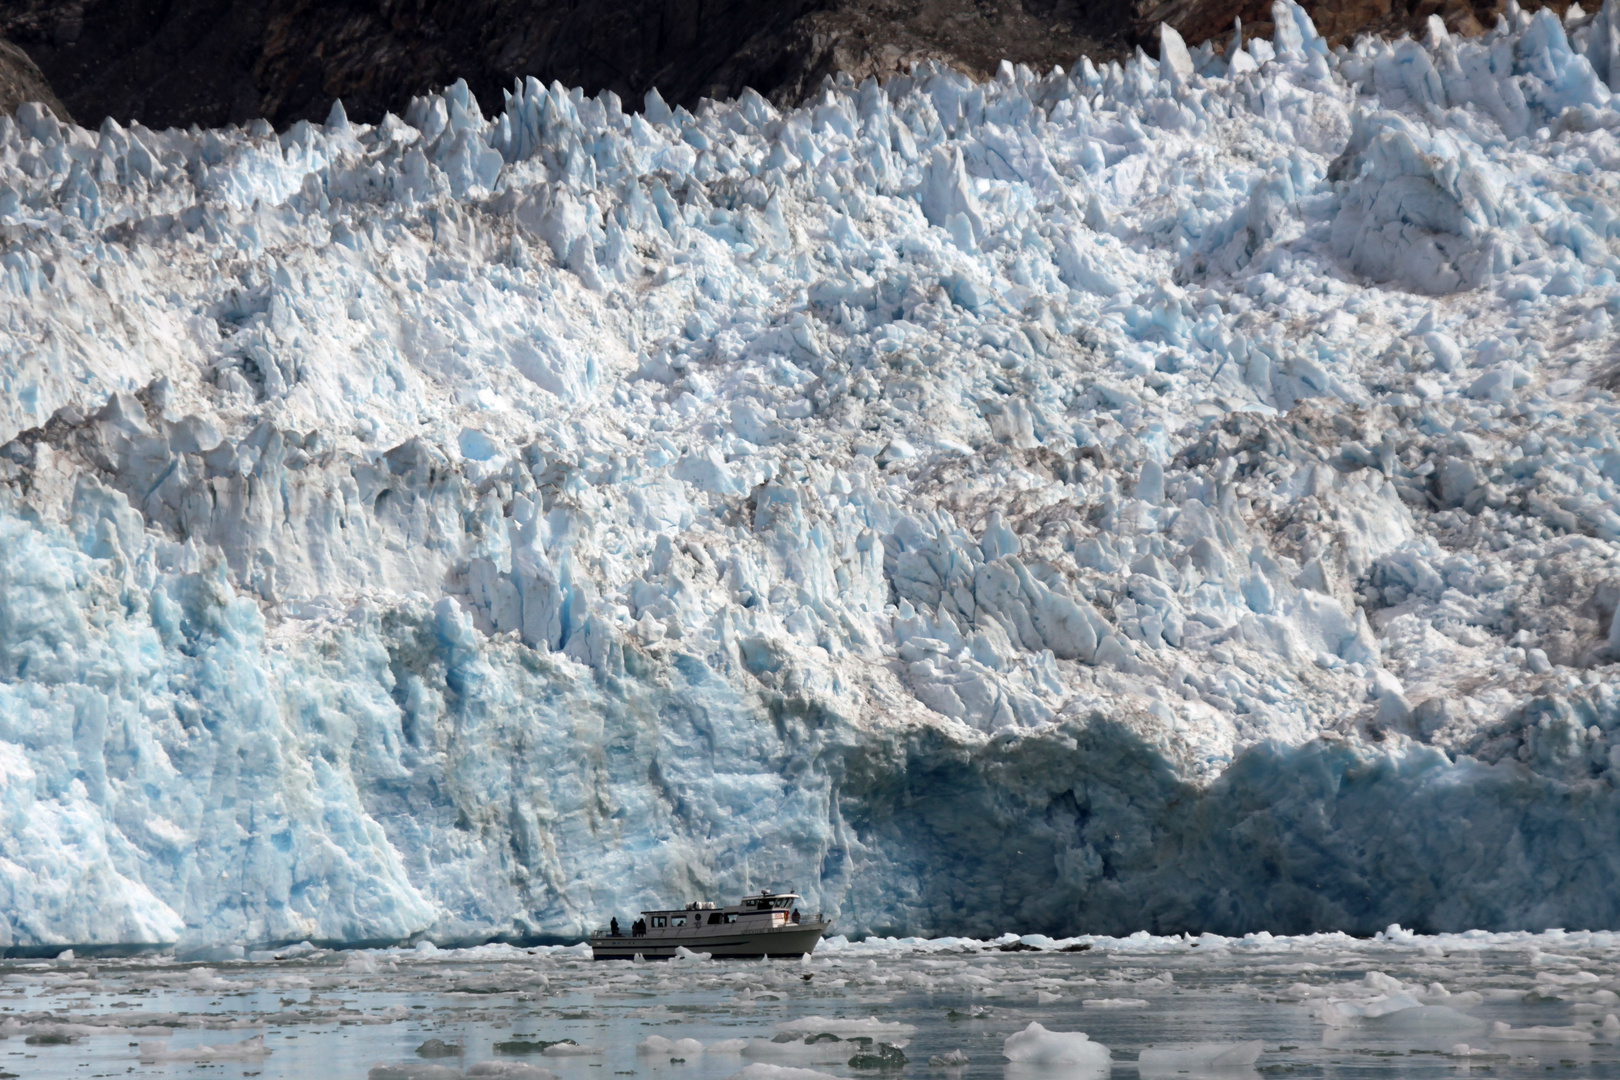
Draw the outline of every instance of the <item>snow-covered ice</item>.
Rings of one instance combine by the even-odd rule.
[[[1326,47],[1298,6],[1278,4],[1275,37],[1219,53],[1165,34],[1162,57],[1039,73],[1009,66],[983,85],[934,67],[881,83],[837,80],[785,113],[753,93],[690,111],[523,81],[491,118],[459,83],[382,122],[193,130],[64,126],[32,106],[0,122],[0,947],[169,944],[214,964],[288,943],[564,939],[647,906],[791,885],[847,935],[1214,931],[1614,927],[1620,546],[1618,26],[1613,0],[1595,14],[1507,11],[1489,34]]]

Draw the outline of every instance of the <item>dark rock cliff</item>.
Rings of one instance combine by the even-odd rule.
[[[24,51],[4,39],[0,39],[0,113],[11,113],[22,103],[32,101],[44,102],[62,119],[70,119],[68,112],[55,94],[42,72]]]
[[[1174,24],[1190,42],[1226,39],[1237,16],[1248,34],[1270,32],[1270,0],[601,0],[337,0],[329,3],[312,0],[0,0],[0,35],[23,47],[80,122],[95,125],[106,115],[156,126],[224,123],[265,117],[281,127],[300,119],[322,119],[338,97],[354,118],[375,122],[386,110],[402,111],[411,96],[465,77],[487,110],[498,109],[515,76],[616,91],[632,106],[655,85],[672,104],[733,95],[749,85],[782,103],[798,102],[833,71],[883,75],[927,58],[940,59],[982,78],[1004,58],[1044,70],[1086,54],[1101,59],[1143,44],[1152,52],[1158,22]],[[1306,0],[1319,27],[1335,44],[1359,33],[1421,33],[1429,16],[1438,14],[1455,33],[1476,33],[1492,23],[1504,0]],[[0,101],[17,84],[20,59],[5,54],[0,69]]]
[[[338,0],[160,0],[139,4],[92,0],[65,4],[26,0],[0,0],[0,32],[25,47],[80,119],[93,124],[106,115],[156,126],[224,123],[264,116],[279,126],[304,118],[322,119],[336,97],[356,119],[377,120],[385,110],[402,111],[410,96],[464,76],[486,107],[498,107],[513,78],[530,75],[596,90],[610,88],[634,105],[654,85],[673,103],[734,94],[750,85],[781,100],[801,97],[836,67],[872,72],[898,69],[916,59],[936,56],[980,74],[993,71],[1001,56],[1049,67],[1105,45],[1085,32],[1088,14],[1071,0],[772,0],[622,0],[523,2],[512,0]]]

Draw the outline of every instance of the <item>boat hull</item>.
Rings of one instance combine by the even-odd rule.
[[[632,960],[638,955],[647,960],[674,958],[677,948],[684,948],[696,953],[708,953],[714,959],[796,958],[812,952],[830,923],[807,923],[724,933],[707,931],[707,927],[665,935],[621,936],[597,935],[590,938],[594,960]]]

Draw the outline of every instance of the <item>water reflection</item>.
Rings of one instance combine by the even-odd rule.
[[[1033,1064],[1025,1062],[1006,1062],[1002,1070],[1003,1080],[1098,1080],[1109,1076],[1112,1068],[1110,1061],[1094,1061],[1088,1062],[1073,1062],[1042,1064]]]
[[[1138,1059],[1138,1072],[1141,1077],[1208,1076],[1233,1077],[1258,1076],[1253,1067],[1265,1048],[1260,1040],[1254,1040],[1238,1043],[1206,1043],[1174,1047],[1155,1047],[1142,1050]]]

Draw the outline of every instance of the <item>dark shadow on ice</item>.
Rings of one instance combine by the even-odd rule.
[[[1620,897],[1612,891],[1620,801],[1606,780],[1547,776],[1511,759],[1491,764],[1413,744],[1394,750],[1374,750],[1324,738],[1295,748],[1268,741],[1246,750],[1207,788],[1179,779],[1161,747],[1147,743],[1128,722],[1099,718],[1024,737],[1003,734],[979,746],[962,745],[933,730],[915,732],[898,745],[864,747],[848,756],[840,806],[862,847],[854,862],[884,865],[885,873],[853,875],[847,910],[878,910],[881,901],[907,923],[894,932],[992,935],[1010,927],[1049,933],[1298,933],[1333,930],[1369,935],[1395,922],[1425,932],[1488,928],[1606,927],[1620,924]],[[916,883],[907,897],[863,895],[861,878]]]

